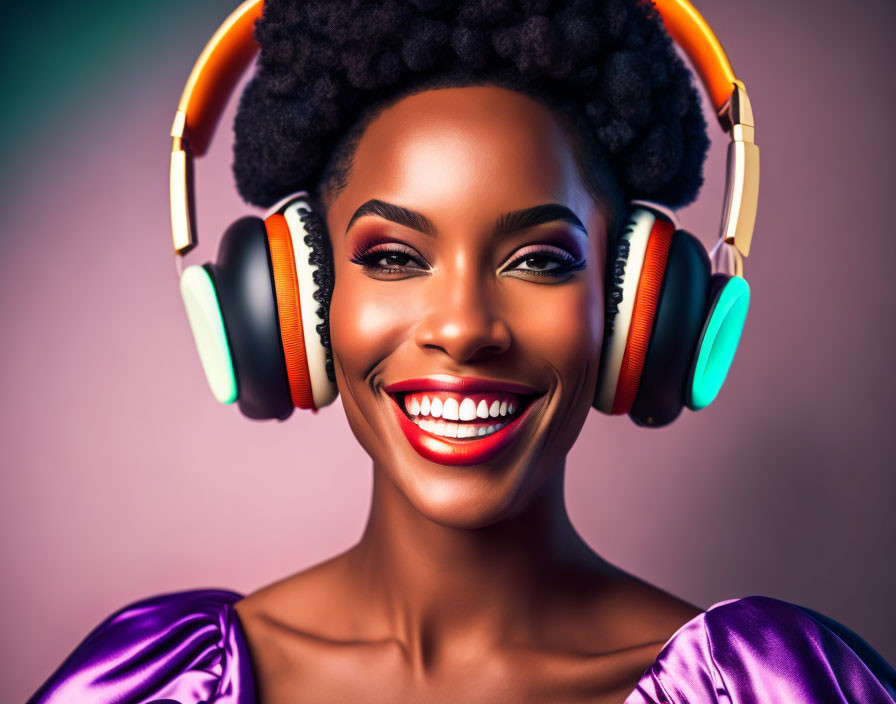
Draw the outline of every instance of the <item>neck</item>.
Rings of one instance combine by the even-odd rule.
[[[374,488],[370,516],[362,538],[352,552],[359,586],[371,599],[371,608],[380,609],[391,637],[399,639],[422,664],[437,651],[461,640],[467,653],[505,639],[530,639],[547,616],[547,604],[563,589],[581,581],[573,577],[601,575],[607,566],[582,540],[569,521],[563,491],[564,466],[554,471],[521,513],[481,528],[460,528],[439,524],[418,512],[382,471],[374,467]]]

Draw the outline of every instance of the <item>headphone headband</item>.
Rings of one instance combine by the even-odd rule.
[[[669,34],[690,58],[718,114],[723,129],[730,134],[724,208],[719,245],[724,243],[729,266],[738,274],[742,274],[742,258],[749,255],[758,202],[759,153],[754,141],[755,126],[748,96],[743,83],[736,78],[726,54],[711,28],[688,0],[653,0]],[[170,183],[172,230],[176,255],[183,255],[196,245],[193,211],[191,158],[205,154],[227,101],[239,78],[259,49],[252,36],[255,21],[261,16],[263,0],[245,0],[221,25],[206,45],[192,70],[180,100],[171,132],[173,138]]]

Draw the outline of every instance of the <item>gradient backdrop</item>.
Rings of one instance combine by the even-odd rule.
[[[54,2],[8,7],[2,27],[2,123],[0,127],[0,419],[0,560],[0,701],[24,700],[94,625],[116,607],[156,593],[202,587],[225,587],[247,592],[344,549],[357,539],[365,521],[371,482],[369,460],[353,439],[338,402],[315,417],[298,412],[286,424],[250,422],[213,402],[204,381],[178,294],[169,237],[167,186],[170,123],[189,67],[234,0],[136,3]],[[836,618],[859,632],[891,662],[896,661],[896,544],[892,270],[896,249],[892,221],[894,84],[891,75],[895,4],[882,0],[804,3],[696,1],[728,49],[737,73],[751,89],[763,159],[762,191],[754,252],[746,269],[755,294],[746,334],[728,382],[713,408],[652,432],[593,412],[568,461],[568,495],[572,519],[595,549],[612,562],[703,607],[724,599],[761,593],[805,605]],[[213,256],[217,234],[246,209],[235,194],[229,169],[231,108],[211,155],[198,165],[200,230],[207,235],[197,260]],[[714,240],[723,182],[724,141],[716,131],[701,202],[681,214],[686,227]]]

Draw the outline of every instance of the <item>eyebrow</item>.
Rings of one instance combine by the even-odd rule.
[[[493,235],[505,235],[542,224],[557,221],[567,222],[583,232],[587,237],[587,230],[579,218],[568,207],[555,203],[551,203],[506,213],[498,218],[493,229]],[[376,199],[372,199],[361,205],[353,214],[346,228],[346,234],[357,219],[366,215],[374,215],[432,236],[436,236],[436,229],[431,220],[421,213],[400,206]]]

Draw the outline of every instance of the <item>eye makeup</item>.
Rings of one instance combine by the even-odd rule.
[[[431,269],[420,254],[413,248],[403,243],[392,240],[378,241],[360,243],[354,248],[349,258],[351,262],[362,266],[365,272],[371,275],[386,275],[405,274],[419,272],[427,272]]]
[[[513,254],[515,258],[498,272],[517,276],[521,274],[527,276],[551,277],[556,278],[586,268],[587,262],[582,258],[578,258],[574,256],[564,248],[543,244],[537,244],[524,247]]]

